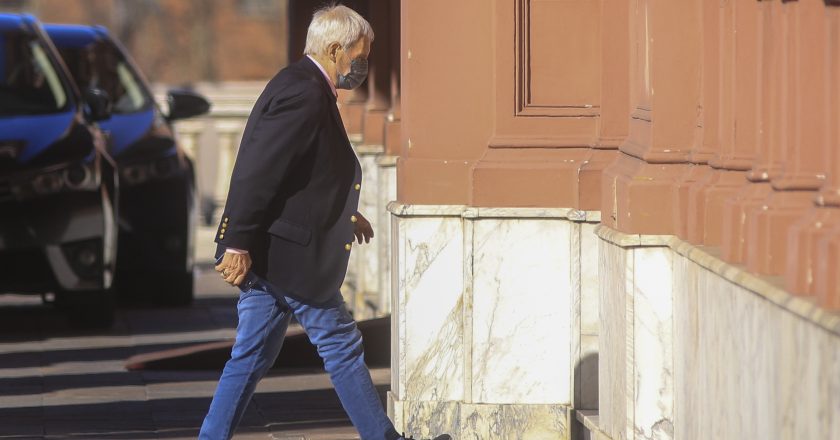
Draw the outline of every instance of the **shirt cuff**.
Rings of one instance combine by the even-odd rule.
[[[232,248],[228,247],[225,252],[227,253],[236,254],[248,254],[248,251],[235,248]]]

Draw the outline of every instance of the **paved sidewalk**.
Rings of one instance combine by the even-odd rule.
[[[120,311],[114,329],[107,332],[77,332],[69,329],[63,316],[49,307],[40,306],[38,298],[0,295],[0,439],[194,439],[220,374],[220,370],[144,371],[126,371],[124,363],[130,356],[232,338],[236,323],[235,306],[237,291],[222,283],[208,267],[198,274],[196,305],[182,309],[129,309]],[[319,368],[305,371],[274,371],[261,382],[235,439],[313,439],[330,440],[358,438],[341,407],[328,378]],[[372,369],[374,380],[383,396],[388,386],[390,374],[388,368]]]

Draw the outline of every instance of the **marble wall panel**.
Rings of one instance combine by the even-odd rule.
[[[570,416],[573,405],[585,401],[595,408],[598,397],[598,284],[598,239],[594,237],[594,225],[564,217],[570,212],[473,208],[449,206],[410,206],[390,203],[390,210],[392,334],[392,388],[389,398],[389,411],[400,429],[419,437],[446,432],[449,426],[454,438],[479,439],[570,439]],[[581,250],[582,243],[589,243],[593,248]]]
[[[594,231],[598,223],[572,223],[572,236],[570,252],[572,256],[572,323],[573,329],[572,333],[574,376],[573,384],[574,390],[574,408],[579,409],[598,409],[598,339],[599,315],[598,238]]]
[[[377,304],[377,316],[381,317],[391,313],[391,260],[390,256],[391,250],[391,216],[387,209],[388,203],[396,199],[396,166],[390,161],[381,156],[377,160],[377,172],[378,176],[376,213],[377,221],[376,239],[378,276],[379,282],[379,298]]]
[[[673,342],[672,275],[672,253],[667,247],[641,247],[633,249],[634,266],[633,319],[627,322],[632,325],[634,348],[632,354],[632,361],[634,388],[634,432],[637,439],[673,439]]]
[[[579,358],[575,366],[576,374],[576,379],[575,386],[579,389],[578,402],[573,406],[577,409],[598,409],[599,379],[599,371],[598,367],[599,359],[599,335],[582,335],[579,342],[580,346]]]
[[[599,422],[603,431],[615,440],[627,440],[626,429],[628,424],[626,391],[627,369],[626,354],[627,340],[626,329],[625,278],[628,259],[627,250],[602,241],[598,243],[599,253],[599,275],[601,282],[599,286],[600,319],[599,330]]]
[[[464,288],[462,264],[464,257],[462,219],[458,217],[411,217],[396,219],[394,239],[398,240],[395,267],[397,271],[398,330],[397,347],[399,367],[398,396],[407,396],[412,400],[459,400],[464,398],[463,292]]]
[[[399,431],[416,438],[432,438],[439,435],[448,434],[454,439],[461,439],[459,435],[461,422],[461,403],[450,401],[407,401],[402,403],[403,417],[405,421],[405,427]]]
[[[599,303],[598,299],[599,274],[598,247],[599,239],[595,233],[596,223],[578,223],[580,229],[579,233],[580,237],[579,253],[580,257],[580,289],[581,293],[580,304],[580,332],[584,335],[598,335],[599,325]]]
[[[378,240],[382,233],[378,214],[379,206],[378,193],[380,185],[377,159],[381,153],[377,151],[363,151],[358,153],[364,179],[360,195],[360,201],[358,210],[371,224],[375,237],[368,243],[354,244],[354,252],[359,252],[358,271],[358,285],[357,308],[364,310],[363,318],[371,318],[377,315],[379,307],[378,303],[380,290]]]
[[[825,328],[822,324],[787,308],[784,302],[769,301],[762,292],[753,291],[722,275],[730,273],[737,268],[697,261],[666,246],[619,246],[604,240],[600,249],[601,289],[601,311],[599,427],[612,438],[655,439],[761,439],[840,438],[840,361],[840,334]],[[633,372],[632,395],[618,392],[621,366],[617,364],[622,350],[618,333],[623,323],[632,334],[624,337],[626,369]],[[621,304],[620,295],[613,295],[623,282],[634,293]],[[624,404],[627,420],[634,429],[622,432],[620,416]],[[632,274],[632,282],[627,285],[628,274]]]
[[[703,356],[697,339],[698,313],[698,273],[688,263],[686,259],[676,258],[674,262],[673,290],[675,293],[673,301],[674,315],[674,419],[683,422],[675,425],[674,430],[674,438],[699,438],[697,430],[700,423],[697,410],[693,397],[699,390],[697,386],[698,380],[698,371],[697,367]]]
[[[825,391],[830,397],[825,412],[825,417],[828,421],[826,429],[835,437],[840,437],[840,416],[831,416],[840,414],[840,380],[836,380],[840,375],[840,347],[836,344],[832,343],[828,353],[824,354],[827,359],[827,363],[826,368],[829,374],[833,374],[834,380],[831,380],[826,384]]]
[[[474,221],[472,337],[472,381],[473,401],[480,403],[571,403],[572,352],[571,329],[571,300],[570,245],[571,223],[567,221],[528,219],[479,219]]]
[[[447,434],[458,440],[571,440],[571,409],[563,405],[513,405],[471,404],[459,402],[407,402],[395,402],[394,408],[403,413],[395,417],[406,421],[406,434],[418,438],[431,438],[438,435]],[[397,425],[399,431],[404,430]]]
[[[462,404],[460,412],[459,440],[571,440],[570,423],[571,410],[566,405],[496,405]]]

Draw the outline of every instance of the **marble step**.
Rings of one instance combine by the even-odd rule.
[[[598,410],[575,410],[575,417],[579,424],[578,432],[580,433],[578,440],[613,440],[600,429],[598,423]]]

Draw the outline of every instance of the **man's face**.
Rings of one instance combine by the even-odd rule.
[[[337,51],[338,55],[336,58],[336,69],[339,74],[346,75],[350,73],[352,60],[359,58],[367,59],[370,51],[370,41],[365,36],[348,48],[342,48]]]

